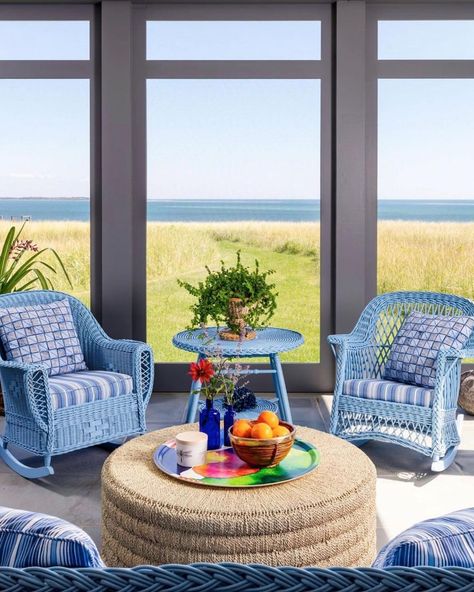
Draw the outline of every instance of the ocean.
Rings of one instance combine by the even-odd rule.
[[[320,205],[318,200],[290,199],[203,199],[169,200],[149,200],[148,205],[148,221],[185,222],[237,221],[243,220],[297,222],[305,222],[320,221]],[[380,200],[378,210],[379,220],[447,221],[460,222],[474,221],[474,200]],[[19,220],[23,217],[29,217],[33,220],[58,220],[87,221],[89,217],[89,199],[0,198],[0,217],[5,220]]]

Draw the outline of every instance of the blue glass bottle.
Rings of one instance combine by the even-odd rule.
[[[228,433],[230,428],[233,426],[235,419],[236,414],[232,404],[225,404],[226,410],[224,414],[224,446],[231,446],[229,435]]]
[[[199,416],[199,430],[202,432],[207,434],[208,438],[208,450],[214,450],[220,448],[221,444],[220,431],[220,414],[218,410],[214,408],[212,399],[206,399],[205,405],[201,410]]]

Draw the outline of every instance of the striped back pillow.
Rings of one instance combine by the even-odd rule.
[[[90,537],[82,530],[76,526],[61,519],[44,514],[12,509],[0,506],[0,566],[21,568],[28,567],[52,567],[57,566],[74,568],[79,567],[104,567],[96,546]]]
[[[448,566],[470,568],[474,568],[474,508],[468,508],[440,517],[427,520],[416,524],[393,539],[381,550],[372,566],[380,569],[393,566],[411,567],[422,566],[444,567]]]

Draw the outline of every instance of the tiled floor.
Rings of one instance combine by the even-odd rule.
[[[474,418],[467,418],[464,423],[463,442],[455,463],[446,472],[439,474],[430,473],[430,461],[406,449],[391,445],[373,442],[364,446],[364,450],[376,465],[378,473],[377,494],[378,526],[378,547],[382,546],[389,539],[415,522],[427,518],[474,505]],[[83,528],[100,544],[100,473],[101,467],[109,452],[98,447],[54,458],[55,474],[47,479],[28,481],[18,476],[0,462],[0,505],[50,513],[72,521]],[[291,395],[291,404],[295,423],[327,431],[329,412],[332,398],[327,396]],[[148,425],[150,430],[184,422],[186,395],[161,395],[154,395],[148,409]]]

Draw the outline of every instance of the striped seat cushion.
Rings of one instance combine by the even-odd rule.
[[[469,568],[474,568],[474,508],[468,508],[440,517],[420,522],[399,535],[382,548],[372,567],[381,568],[393,566],[411,567],[420,566],[446,567],[451,566]]]
[[[105,567],[101,559],[96,546],[90,537],[82,530],[76,526],[61,519],[48,515],[0,507],[0,566],[21,568],[28,567],[52,567],[57,566],[74,568],[79,567]]]
[[[49,385],[53,410],[111,398],[122,395],[133,393],[133,382],[131,376],[124,374],[106,371],[83,371],[79,372],[59,375],[49,379]]]
[[[391,381],[375,379],[352,379],[344,381],[343,386],[343,394],[362,398],[401,403],[426,407],[432,407],[433,390],[411,385]]]

